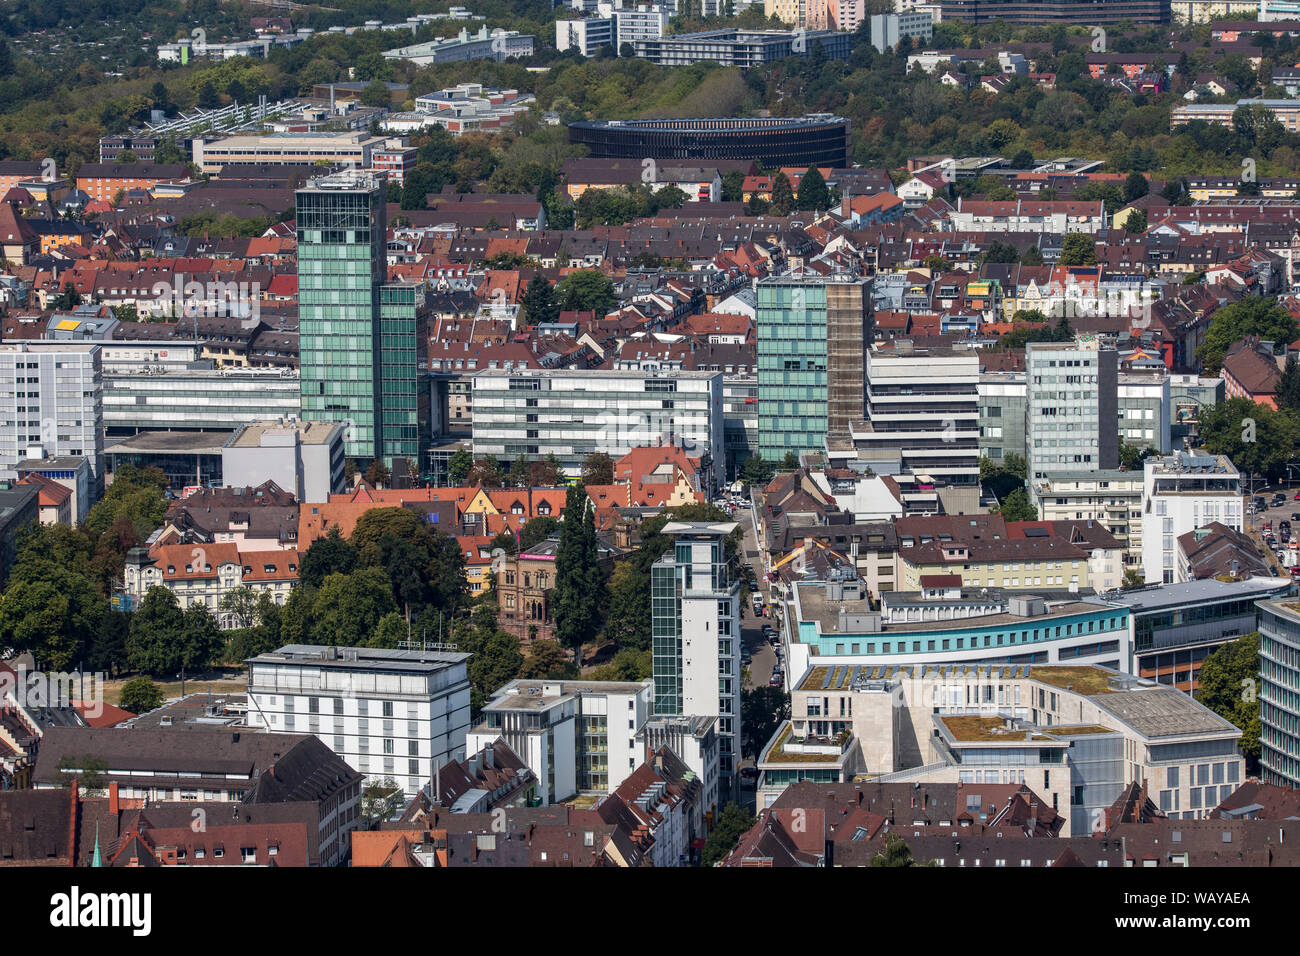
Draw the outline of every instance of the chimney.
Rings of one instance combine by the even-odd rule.
[[[109,784],[108,796],[109,802],[109,813],[115,816],[119,813],[120,806],[119,803],[119,785],[116,781]]]

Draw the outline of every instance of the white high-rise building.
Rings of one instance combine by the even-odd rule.
[[[5,413],[0,416],[0,478],[17,478],[16,466],[21,460],[87,457],[91,471],[91,501],[98,498],[103,482],[103,404],[101,348],[98,344],[61,342],[0,342],[0,395],[5,396]]]
[[[469,653],[296,645],[288,645],[249,660],[249,724],[276,732],[313,733],[372,783],[390,780],[411,797],[432,778],[434,768],[466,757],[466,736],[470,721],[470,686],[467,673]]]
[[[736,523],[668,522],[662,532],[674,538],[674,546],[651,568],[652,654],[654,681],[654,712],[656,716],[717,717],[720,803],[738,797],[734,776],[741,753],[741,638],[739,585],[726,558],[726,537],[737,527]]]
[[[1235,531],[1242,531],[1243,507],[1241,475],[1227,456],[1179,452],[1166,457],[1149,458],[1145,461],[1142,501],[1142,552],[1143,572],[1146,583],[1178,583],[1178,537],[1216,521]]]

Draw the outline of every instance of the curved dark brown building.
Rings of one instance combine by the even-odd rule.
[[[755,161],[767,169],[785,166],[849,168],[849,120],[828,113],[796,117],[746,118],[678,118],[569,123],[570,143],[588,146],[592,158]]]

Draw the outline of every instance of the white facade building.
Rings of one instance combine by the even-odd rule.
[[[725,538],[738,527],[736,523],[668,522],[661,532],[676,539],[673,547],[651,568],[652,652],[654,679],[654,711],[657,716],[717,717],[720,787],[723,801],[737,798],[735,775],[741,752],[741,638],[739,581],[733,579],[725,550]]]
[[[568,474],[577,476],[587,455],[600,450],[617,459],[634,448],[670,444],[682,447],[689,456],[710,459],[702,469],[702,484],[709,493],[724,476],[723,372],[684,371],[653,373],[612,370],[487,369],[475,373],[472,380],[472,433],[474,454],[512,461],[521,454],[534,459],[554,454]]]
[[[299,502],[327,501],[330,494],[343,492],[345,482],[344,425],[285,418],[276,420],[251,422],[238,429],[222,447],[222,478],[227,487],[258,486],[270,479],[282,488],[291,491]]]
[[[470,686],[467,673],[469,653],[296,645],[288,645],[249,660],[249,725],[280,732],[315,734],[338,755],[366,776],[368,784],[391,780],[410,797],[432,778],[435,767],[466,757],[466,737],[470,720]]]
[[[1171,456],[1147,459],[1144,464],[1142,507],[1143,518],[1142,557],[1143,572],[1146,583],[1178,583],[1178,537],[1216,521],[1236,531],[1242,531],[1243,507],[1241,475],[1227,456],[1179,452]]]
[[[466,747],[474,753],[501,737],[538,777],[537,796],[545,806],[583,793],[606,794],[617,788],[645,759],[636,739],[652,708],[652,681],[629,682],[514,680],[501,687],[483,708],[483,721],[467,733]]]

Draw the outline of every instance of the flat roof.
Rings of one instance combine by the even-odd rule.
[[[1163,685],[1137,686],[1131,689],[1092,697],[1093,702],[1145,737],[1154,738],[1216,733],[1241,733],[1235,726],[1175,688]]]
[[[1098,611],[1099,605],[1081,599],[1049,606],[1046,615],[1026,616],[1003,613],[962,618],[892,624],[883,623],[880,632],[850,632],[885,637],[896,634],[995,627],[1010,625],[1025,627],[1041,626],[1037,622],[1051,621],[1059,617]],[[813,583],[798,583],[801,621],[815,621],[820,624],[822,635],[838,634],[839,611],[843,609],[850,615],[874,614],[867,600],[849,601],[829,601],[826,596],[826,589]],[[1043,591],[1026,592],[1010,596],[1043,597]],[[935,604],[953,603],[940,601]]]
[[[1125,606],[1136,613],[1202,602],[1227,600],[1260,596],[1275,590],[1279,591],[1288,589],[1291,583],[1283,578],[1255,576],[1240,582],[1225,582],[1210,578],[1180,583],[1160,585],[1128,591],[1108,592],[1105,596],[1099,595],[1087,600],[1100,604]]]
[[[303,645],[291,644],[246,660],[250,664],[300,664],[350,670],[419,671],[430,672],[444,669],[452,665],[469,660],[472,655],[464,652],[380,649],[360,647],[335,647],[320,645]]]
[[[146,431],[123,439],[105,447],[104,454],[117,454],[121,453],[144,454],[186,453],[219,455],[223,447],[234,433],[233,431]]]
[[[540,710],[551,706],[565,699],[590,694],[614,693],[637,694],[653,683],[649,679],[637,682],[581,681],[517,680],[498,691],[503,695],[484,704],[484,710]],[[558,686],[560,694],[545,695],[544,688]]]
[[[274,420],[251,422],[236,430],[227,447],[262,447],[262,440],[265,435],[280,433],[285,434],[296,433],[304,444],[327,444],[335,432],[343,427],[337,423],[297,419],[291,422],[285,422]]]

